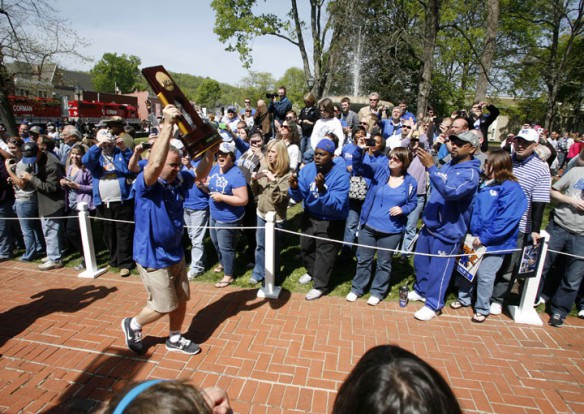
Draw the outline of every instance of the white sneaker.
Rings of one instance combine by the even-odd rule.
[[[356,301],[358,297],[354,292],[350,292],[346,297],[346,300],[350,302],[354,302]]]
[[[306,273],[300,277],[298,281],[301,284],[308,284],[312,279],[312,277],[307,273]]]
[[[428,321],[437,316],[436,312],[428,307],[424,306],[414,314],[414,317],[419,320],[424,321]]]
[[[370,296],[370,297],[367,302],[368,305],[375,306],[379,304],[380,300],[380,299],[374,296]]]
[[[502,313],[503,309],[502,310],[502,305],[496,302],[492,302],[490,306],[490,314],[493,315],[499,315]]]
[[[425,302],[426,300],[425,298],[421,296],[414,290],[408,292],[408,300],[411,301],[418,301]]]
[[[311,289],[307,294],[305,297],[306,300],[312,300],[320,298],[323,294],[323,292],[317,289]]]
[[[188,280],[192,281],[193,280],[200,276],[205,272],[203,271],[197,271],[196,269],[190,268],[187,274]]]
[[[584,319],[584,310],[580,310],[578,313],[578,318]]]

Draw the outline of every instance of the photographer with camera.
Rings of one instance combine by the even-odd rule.
[[[286,95],[286,86],[280,86],[277,93],[269,94],[271,93],[266,94],[266,97],[270,102],[268,109],[270,113],[273,113],[274,121],[280,124],[286,119],[286,113],[292,109],[292,103]]]

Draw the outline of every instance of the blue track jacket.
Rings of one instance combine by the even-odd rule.
[[[480,161],[474,158],[469,161],[454,164],[450,163],[445,164],[440,170],[435,166],[428,168],[429,177],[431,184],[431,190],[428,202],[424,210],[423,221],[428,230],[436,237],[446,243],[458,243],[466,235],[472,211],[473,198],[478,188],[480,172]]]

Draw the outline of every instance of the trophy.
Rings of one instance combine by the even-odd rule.
[[[193,159],[199,156],[209,149],[221,143],[223,139],[212,126],[204,122],[199,116],[191,104],[162,65],[142,69],[142,73],[148,83],[164,106],[171,104],[176,106],[179,110],[181,114],[176,123],[182,135],[181,139],[188,153]]]

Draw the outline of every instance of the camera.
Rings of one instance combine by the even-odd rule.
[[[268,93],[265,95],[267,99],[272,99],[278,97],[278,94],[276,93]]]
[[[13,158],[12,158],[8,160],[8,162],[11,166],[12,165],[16,164],[16,160]]]
[[[375,139],[373,138],[368,138],[366,141],[366,146],[372,147],[377,145],[377,143]]]
[[[148,143],[142,143],[142,148],[145,149],[150,149],[152,146],[152,144]]]
[[[25,171],[29,173],[32,173],[34,170],[34,165],[32,164],[26,164]]]

